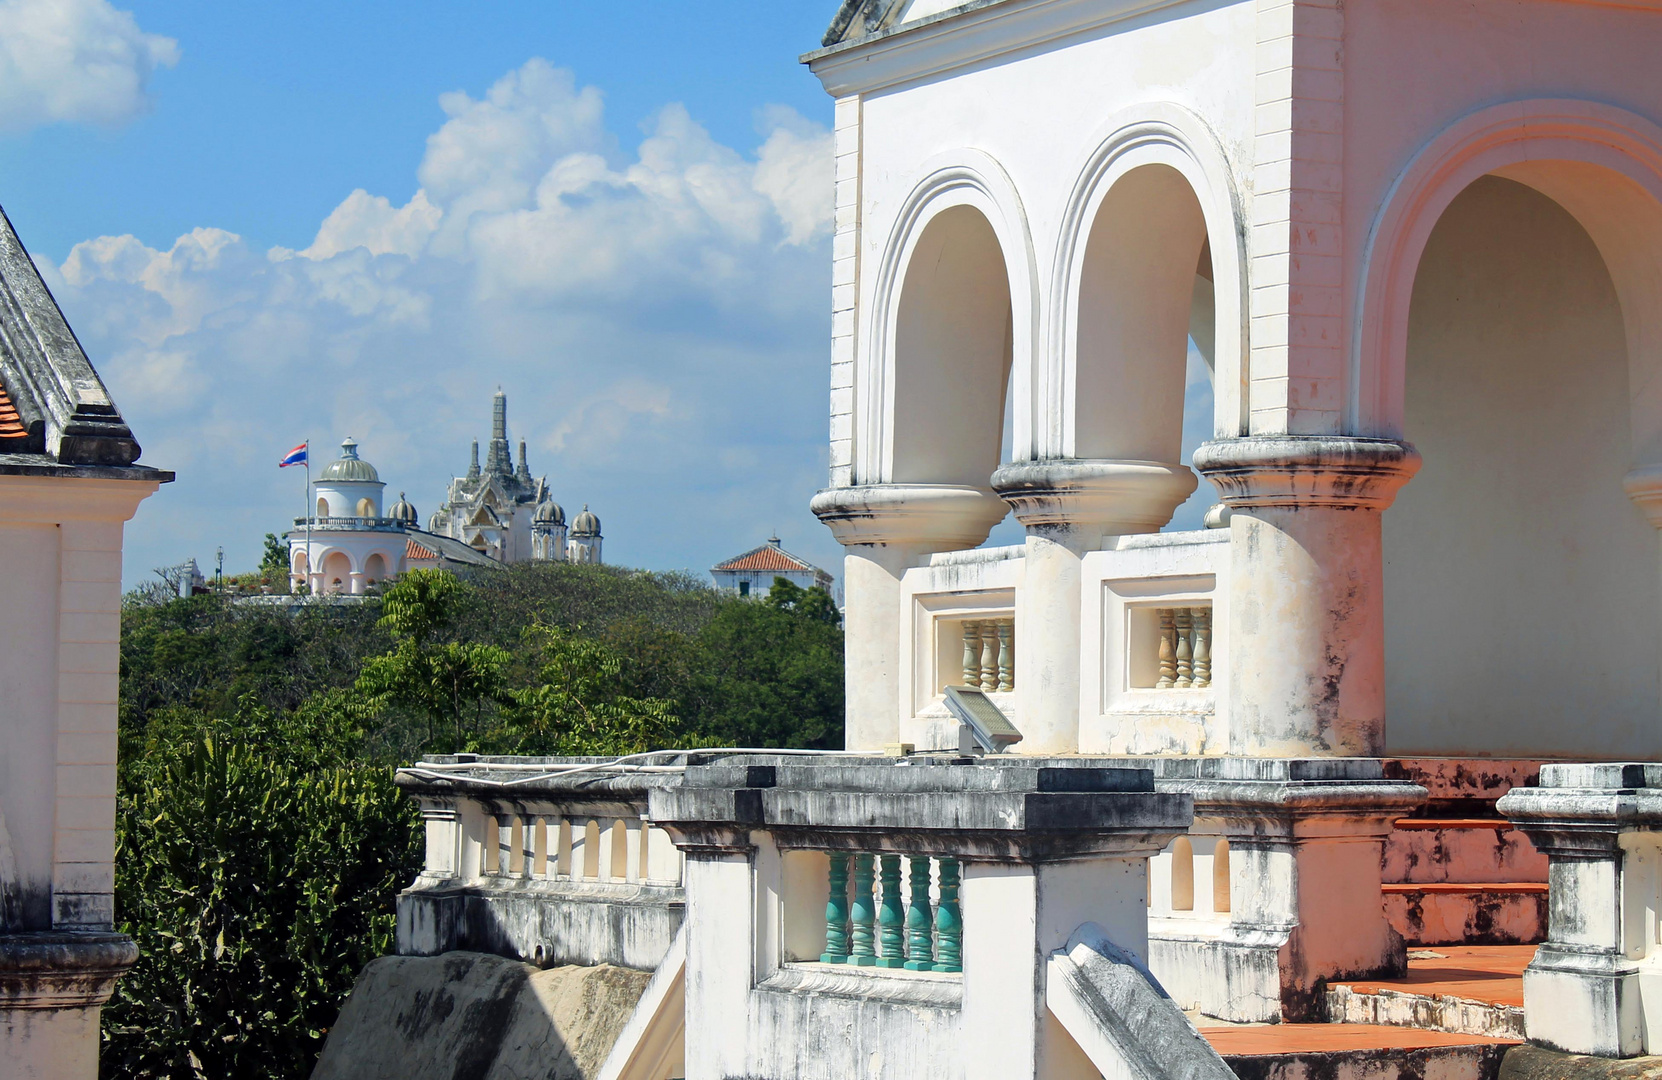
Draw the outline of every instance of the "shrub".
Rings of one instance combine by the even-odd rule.
[[[122,930],[136,939],[142,955],[104,1010],[103,1076],[132,1078],[298,1078],[306,1076],[361,966],[392,949],[395,895],[420,869],[419,814],[392,781],[391,768],[343,761],[357,726],[349,702],[334,694],[284,718],[251,706],[232,721],[175,717],[158,724],[140,758],[125,763],[118,806],[117,905]]]

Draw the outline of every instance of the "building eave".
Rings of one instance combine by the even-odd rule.
[[[1086,32],[1168,8],[1219,5],[1216,0],[975,0],[932,16],[880,30],[866,36],[805,53],[800,57],[834,98],[873,92],[1014,52],[1074,34]]]

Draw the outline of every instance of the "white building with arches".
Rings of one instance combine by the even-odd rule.
[[[358,595],[413,567],[464,566],[501,566],[500,562],[459,542],[419,530],[419,514],[403,495],[383,514],[382,498],[385,485],[374,466],[359,456],[357,443],[349,436],[341,443],[341,456],[325,466],[311,485],[310,501],[315,504],[315,517],[298,519],[287,537],[290,547],[291,584],[297,592],[303,586],[313,595]]]
[[[1154,868],[1233,851],[1235,912],[1205,923],[1157,902],[1148,956],[1174,995],[1213,1015],[1250,1019],[1225,997],[1260,979],[1272,1014],[1297,1019],[1312,989],[1341,974],[1401,972],[1403,929],[1381,911],[1380,850],[1420,789],[1384,779],[1388,760],[1662,760],[1662,96],[1654,73],[1662,16],[1651,4],[1262,1],[1131,4],[1108,0],[847,0],[809,66],[837,102],[830,483],[811,505],[846,548],[848,747],[956,746],[943,688],[967,682],[990,690],[1024,735],[1019,752],[1217,759],[1223,776],[1293,776],[1309,758],[1345,781],[1290,817],[1269,788],[1242,787],[1227,814],[1197,794],[1196,825]],[[1563,995],[1535,1024],[1543,1044],[1583,1050],[1611,1018],[1620,962],[1580,982],[1570,946],[1538,956],[1529,985]],[[1184,460],[1185,362],[1192,348],[1202,356],[1212,388],[1211,439]],[[1202,482],[1215,493],[1206,531],[1160,531]],[[1008,513],[1026,530],[1018,546],[983,546]],[[1322,845],[1297,839],[1320,818]]]

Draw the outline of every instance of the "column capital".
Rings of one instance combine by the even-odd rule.
[[[1412,445],[1401,441],[1343,436],[1307,436],[1273,435],[1219,440],[1203,444],[1194,454],[1194,466],[1218,487],[1222,502],[1232,508],[1315,508],[1383,510],[1390,506],[1396,494],[1418,471],[1422,460]]]
[[[966,485],[881,484],[824,489],[814,496],[809,507],[845,547],[909,547],[926,552],[972,549],[981,544],[1007,511],[1003,502],[990,492]]]
[[[1135,460],[1099,459],[1056,459],[1003,465],[993,474],[992,485],[1024,526],[1042,533],[1056,531],[1092,532],[1102,536],[1155,532],[1166,524],[1177,507],[1194,491],[1199,482],[1191,470],[1182,464]]]
[[[19,1009],[71,1009],[102,1005],[109,998],[118,979],[138,960],[139,950],[128,936],[114,933],[54,931],[0,935],[0,1012]]]

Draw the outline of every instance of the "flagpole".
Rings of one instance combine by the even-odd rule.
[[[312,504],[310,490],[309,467],[309,436],[305,443],[305,479],[304,506],[306,526],[306,579],[305,584],[309,595],[310,589],[310,583],[313,573],[312,560],[314,556],[313,552],[311,528],[312,524]]]

